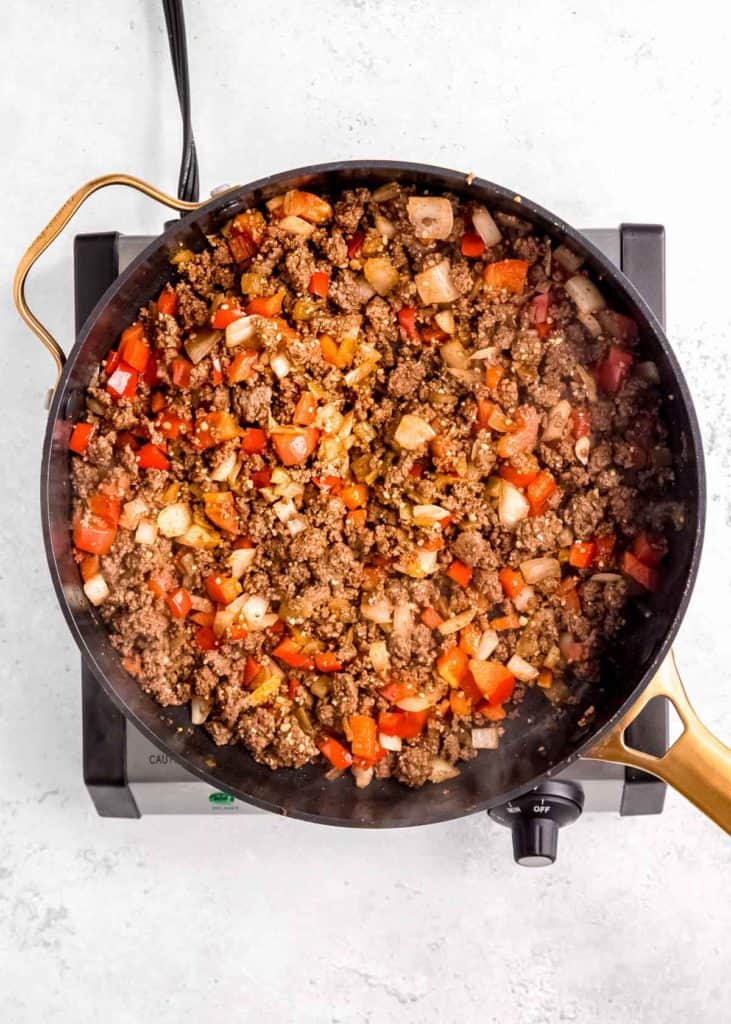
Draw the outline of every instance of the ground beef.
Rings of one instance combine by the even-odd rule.
[[[211,235],[203,251],[179,259],[166,303],[147,302],[116,355],[94,370],[87,392],[88,445],[72,461],[74,543],[90,595],[109,590],[98,609],[124,667],[161,705],[191,704],[216,744],[242,743],[256,760],[272,768],[298,768],[324,755],[340,770],[352,750],[360,765],[372,761],[376,780],[393,777],[413,788],[476,755],[470,730],[489,723],[475,670],[468,686],[467,660],[487,629],[498,636],[489,660],[505,665],[515,653],[541,671],[540,688],[552,702],[597,678],[602,652],[613,642],[643,575],[632,571],[632,552],[682,526],[684,510],[671,493],[675,478],[657,388],[631,369],[615,394],[604,394],[587,368],[602,361],[617,337],[593,336],[579,320],[548,242],[519,217],[495,213],[504,237],[479,258],[466,259],[460,249],[471,211],[449,196],[454,226],[446,239],[418,238],[408,205],[413,189],[395,185],[378,190],[352,189],[328,202],[296,190]],[[416,277],[447,260],[455,301],[424,304]],[[384,732],[414,728],[399,750],[368,758],[357,750],[359,729]],[[120,398],[110,382],[115,360],[133,358],[155,351],[129,395]],[[525,590],[520,582],[528,560],[547,557],[560,568]],[[223,329],[194,366],[185,345],[215,321]],[[545,440],[547,413],[564,400],[572,411],[561,437]],[[608,582],[594,579],[593,551],[604,540],[601,569],[622,578]],[[516,685],[505,709],[514,718],[530,683]],[[457,634],[436,627],[462,612],[472,620]],[[244,338],[224,322],[246,314]],[[547,320],[535,315],[548,292]],[[526,283],[515,284],[516,260]],[[463,673],[455,682],[445,665]]]

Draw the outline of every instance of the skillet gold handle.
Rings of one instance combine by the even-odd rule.
[[[189,211],[198,208],[202,203],[186,202],[159,190],[147,182],[127,174],[109,174],[94,179],[81,186],[60,208],[27,249],[18,265],[13,281],[13,298],[19,314],[52,356],[57,369],[56,384],[64,365],[65,355],[59,343],[30,310],[27,304],[24,291],[26,279],[33,264],[55,239],[80,207],[94,192],[111,185],[122,185],[136,190],[172,209],[179,211]]]
[[[638,701],[610,732],[585,757],[632,766],[656,775],[683,795],[724,830],[731,835],[731,750],[713,735],[699,719],[688,699],[671,652]],[[624,738],[625,730],[653,698],[661,695],[670,700],[683,723],[684,731],[661,758],[627,747]]]

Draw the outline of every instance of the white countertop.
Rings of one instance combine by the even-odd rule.
[[[533,872],[512,866],[507,833],[478,816],[439,826],[387,834],[329,829],[276,818],[100,820],[81,782],[79,657],[53,596],[41,542],[37,497],[44,393],[53,379],[50,360],[15,316],[8,288],[17,257],[56,207],[83,181],[109,170],[128,170],[173,191],[177,178],[179,124],[159,4],[143,0],[115,4],[8,0],[3,8],[0,122],[3,140],[2,351],[4,488],[1,543],[0,816],[0,1020],[9,1024],[215,1020],[287,1022],[492,1021],[502,1024],[718,1022],[729,1018],[730,840],[673,793],[660,819],[586,818],[563,835],[555,868]],[[688,8],[659,0],[527,3],[310,0],[309,4],[188,0],[195,126],[204,188],[329,159],[373,157],[417,160],[476,172],[534,198],[580,227],[655,220],[668,226],[668,330],[696,398],[707,451],[709,491],[706,551],[694,598],[675,648],[688,690],[709,727],[731,739],[729,548],[731,544],[731,476],[728,246],[730,161],[729,22],[721,4],[701,1]],[[34,272],[28,294],[67,347],[72,340],[71,233],[66,234]],[[78,217],[75,230],[158,231],[162,213],[136,196],[102,194]]]

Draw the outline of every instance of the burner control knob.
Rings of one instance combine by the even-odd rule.
[[[556,860],[558,833],[560,828],[577,820],[583,809],[584,798],[581,786],[567,781],[555,780],[542,783],[534,789],[517,797],[505,804],[487,811],[493,820],[511,829],[512,833],[514,859],[519,865],[537,867],[551,864]]]

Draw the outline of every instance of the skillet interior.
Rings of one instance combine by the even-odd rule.
[[[329,164],[287,172],[235,189],[173,224],[128,267],[96,305],[70,354],[51,407],[44,449],[41,489],[44,538],[54,584],[67,621],[84,656],[109,695],[132,722],[165,751],[214,786],[270,810],[323,823],[375,827],[424,824],[463,815],[499,803],[567,765],[622,713],[656,670],[670,646],[688,602],[700,554],[705,496],[701,441],[690,395],[670,346],[653,314],[625,277],[576,231],[533,203],[491,183],[455,172],[421,165],[375,162]],[[625,633],[607,658],[601,684],[586,689],[578,706],[556,711],[540,693],[529,691],[517,719],[508,721],[499,752],[486,752],[461,767],[461,775],[447,784],[411,791],[392,780],[375,781],[365,790],[356,790],[349,776],[327,783],[321,765],[274,772],[254,762],[242,746],[216,747],[202,728],[190,728],[188,708],[164,709],[140,690],[136,682],[123,670],[99,620],[84,597],[72,555],[68,525],[70,504],[68,437],[92,371],[143,303],[157,293],[169,275],[168,254],[181,244],[195,250],[203,249],[206,234],[217,230],[225,219],[291,187],[333,193],[356,184],[379,184],[393,178],[431,192],[449,191],[532,221],[537,229],[581,252],[612,307],[633,316],[639,322],[645,355],[656,362],[660,370],[678,477],[674,498],[685,502],[685,528],[672,538],[670,563],[661,591],[645,603],[633,605]],[[591,705],[597,713],[581,725],[583,710]]]

